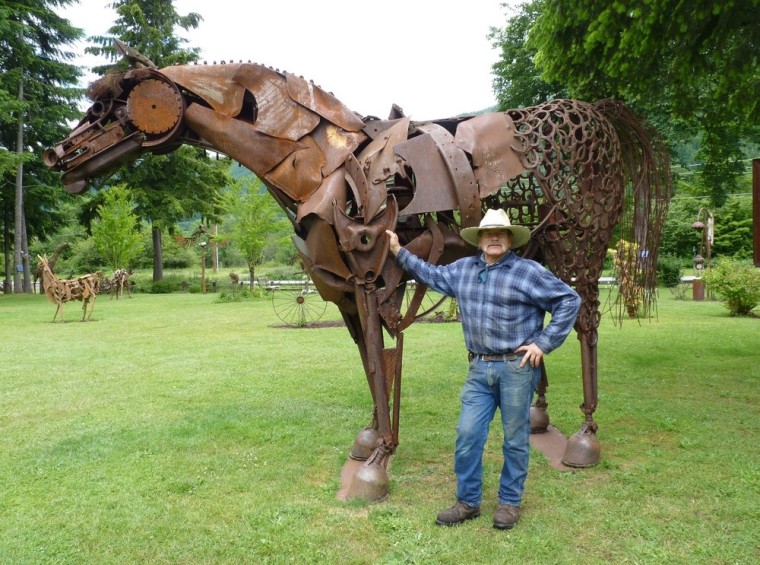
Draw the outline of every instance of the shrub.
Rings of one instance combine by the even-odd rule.
[[[92,238],[89,238],[76,241],[72,246],[70,256],[59,261],[56,267],[55,271],[59,278],[66,278],[70,276],[77,276],[102,270],[108,270],[104,267],[105,261],[96,249]]]
[[[271,280],[302,280],[304,275],[297,266],[288,266],[279,265],[257,270],[257,276],[264,276]]]
[[[186,289],[188,293],[194,294],[198,294],[202,292],[202,288],[200,283],[189,283]],[[211,286],[207,284],[207,292],[209,291],[210,287]]]
[[[657,282],[658,286],[662,286],[668,288],[672,288],[676,287],[680,284],[683,271],[681,259],[673,255],[662,255],[658,258],[657,265]]]
[[[675,286],[669,288],[670,292],[676,300],[685,300],[689,292],[689,291],[693,289],[693,285],[686,283],[682,283]]]
[[[162,280],[155,282],[151,280],[144,283],[138,282],[137,281],[138,291],[153,294],[167,294],[181,290],[183,290],[182,285],[182,281],[177,277],[167,277]]]
[[[705,272],[704,277],[706,284],[722,297],[725,305],[732,316],[747,316],[760,302],[760,270],[754,267],[750,261],[735,260],[723,257],[714,262],[713,266]]]
[[[222,288],[219,293],[216,302],[221,303],[241,302],[261,298],[263,293],[259,288],[255,289],[253,293],[246,288],[237,290],[236,289],[230,290],[226,288]]]

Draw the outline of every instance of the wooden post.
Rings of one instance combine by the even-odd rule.
[[[213,228],[212,249],[212,269],[215,274],[218,272],[219,263],[218,250],[218,245],[216,237],[218,234],[218,224],[214,224]]]
[[[201,250],[201,290],[202,294],[206,294],[206,246],[207,246],[206,242],[200,242]]]
[[[755,267],[760,267],[760,159],[754,159],[752,163],[753,177],[753,236],[754,258],[754,263]]]

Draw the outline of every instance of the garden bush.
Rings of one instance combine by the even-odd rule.
[[[55,271],[59,278],[66,278],[94,272],[100,270],[105,271],[109,270],[105,267],[106,262],[95,247],[94,242],[91,237],[74,242],[70,249],[70,254],[61,258],[57,264]]]
[[[750,261],[742,260],[736,260],[724,257],[717,260],[710,269],[706,270],[704,277],[706,284],[722,297],[724,303],[732,316],[749,316],[751,312],[760,302],[760,270],[754,267]]]
[[[666,255],[659,256],[657,263],[657,282],[658,286],[662,286],[668,288],[672,288],[676,287],[680,284],[683,273],[682,263],[681,259],[673,255]]]
[[[181,290],[185,290],[182,279],[179,277],[169,276],[171,277],[166,277],[160,281],[144,280],[135,280],[136,290],[140,292],[152,294],[167,294]],[[184,282],[184,286],[188,285]]]

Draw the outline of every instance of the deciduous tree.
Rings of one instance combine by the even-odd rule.
[[[242,254],[248,267],[250,284],[255,280],[255,267],[261,263],[264,248],[269,240],[289,228],[283,214],[269,194],[265,191],[263,183],[258,179],[252,180],[248,177],[240,177],[219,198],[219,203],[226,216],[224,227],[225,233],[221,237],[228,237]]]
[[[492,27],[489,35],[494,47],[500,49],[500,60],[493,65],[493,87],[500,111],[534,105],[555,98],[566,97],[567,93],[561,81],[546,82],[534,64],[535,50],[527,45],[528,35],[539,14],[539,2],[528,2],[519,6],[515,15],[511,17],[504,28]]]
[[[121,186],[109,188],[104,194],[104,203],[97,208],[99,218],[92,223],[92,234],[95,246],[112,270],[129,267],[129,263],[139,252],[142,239],[138,230],[139,224],[138,218],[134,211],[134,201],[128,190]]]
[[[699,158],[703,166],[698,180],[714,206],[720,206],[735,188],[737,178],[743,169],[739,140],[752,137],[760,126],[760,77],[756,71],[760,50],[760,0],[733,0],[729,2],[665,0],[618,0],[607,2],[595,0],[534,0],[523,5],[521,13],[509,22],[502,37],[503,59],[495,66],[497,99],[508,101],[520,96],[520,90],[529,91],[539,75],[544,84],[561,84],[570,96],[591,100],[611,97],[624,100],[664,131],[672,144],[697,136],[700,142]],[[526,41],[522,41],[526,27],[530,30]]]

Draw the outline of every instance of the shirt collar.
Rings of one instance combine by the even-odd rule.
[[[514,254],[510,249],[505,255],[492,265],[487,265],[487,264],[484,258],[484,254],[481,252],[478,257],[479,261],[487,268],[493,268],[502,264],[511,265]]]

